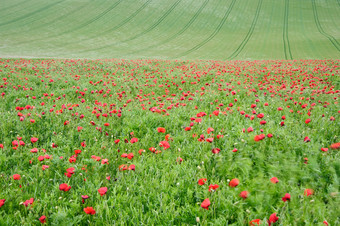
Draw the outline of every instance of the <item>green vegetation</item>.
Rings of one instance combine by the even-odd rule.
[[[251,220],[260,220],[265,226],[268,219],[278,225],[322,225],[325,220],[332,225],[339,225],[340,132],[339,121],[339,60],[315,61],[285,61],[231,62],[203,61],[199,62],[147,60],[142,61],[112,60],[21,60],[5,59],[0,61],[1,80],[0,85],[0,225],[39,224],[39,218],[45,215],[47,224],[61,225],[196,225],[247,225]],[[236,187],[229,182],[237,177],[240,184]],[[278,178],[278,183],[273,183],[272,177]],[[82,201],[84,194],[89,197]]]
[[[340,87],[340,0],[80,0],[0,0],[0,225],[177,225],[340,225],[340,138],[339,109]]]
[[[56,1],[36,0],[25,1],[19,0],[0,0],[0,57],[41,57],[74,58],[118,58],[131,59],[142,58],[165,59],[199,59],[232,60],[277,59],[326,59],[339,58],[340,52],[340,16],[340,4],[338,0],[308,0],[304,1],[298,0],[173,0],[166,1],[150,0],[60,0]]]

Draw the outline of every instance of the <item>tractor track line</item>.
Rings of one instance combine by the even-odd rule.
[[[288,59],[292,60],[293,58],[291,52],[289,40],[288,33],[288,25],[289,7],[289,0],[285,0],[285,4],[284,21],[283,31],[282,36],[283,36],[284,52],[286,61]]]
[[[182,0],[177,0],[165,14],[163,14],[163,16],[159,18],[159,20],[147,29],[144,31],[134,36],[123,41],[123,42],[127,42],[135,39],[138,38],[151,31],[156,27],[171,13]]]
[[[19,21],[33,15],[38,13],[42,11],[50,8],[66,0],[62,0],[62,1],[55,2],[46,6],[43,7],[39,9],[24,15],[19,17],[3,23],[0,23],[0,26],[8,25],[15,22]]]
[[[232,0],[232,1],[229,7],[224,16],[217,27],[215,29],[210,35],[210,36],[201,42],[197,45],[181,54],[182,55],[177,56],[177,58],[184,56],[192,52],[197,50],[203,46],[211,40],[218,34],[228,17],[233,8],[236,1],[237,0]]]
[[[0,11],[0,12],[7,11],[7,10],[18,6],[24,3],[27,3],[29,1],[24,1],[17,3],[11,6],[5,7],[7,8],[2,8]]]
[[[51,24],[45,21],[45,23],[44,24],[40,24],[37,26],[30,26],[29,32],[30,30],[30,32],[37,29],[41,29],[42,28],[50,25]],[[68,16],[76,12],[85,7],[85,5],[81,6],[75,9],[67,14]],[[35,20],[24,23],[21,23],[21,25],[30,24],[34,23],[33,22],[41,20],[41,18],[35,18]],[[66,16],[64,15],[60,15],[56,18],[52,20],[54,21],[58,21]]]
[[[259,0],[255,14],[253,21],[249,30],[246,36],[238,47],[227,59],[229,60],[234,58],[238,56],[239,54],[243,49],[248,42],[252,35],[257,23],[258,18],[260,13],[263,0]]]
[[[103,49],[114,46],[118,44],[134,40],[146,34],[151,31],[161,23],[176,7],[182,0],[178,0],[159,18],[155,23],[145,30],[134,36],[124,40],[116,43],[103,46],[98,48],[86,50],[79,52],[81,53]]]
[[[87,38],[86,38],[79,40],[67,43],[64,43],[64,46],[67,45],[79,42],[90,40],[96,37],[98,37],[98,35],[105,34],[105,33],[114,31],[125,25],[125,24],[129,22],[141,12],[152,0],[149,0],[146,2],[138,9],[127,18],[121,22],[117,25],[109,29],[96,34]]]
[[[148,6],[152,0],[148,0],[148,1],[143,4],[143,5],[127,18],[117,25],[112,28],[111,28],[105,32],[109,32],[114,31],[118,29],[124,25],[129,22],[135,17],[145,8],[146,8],[147,4]]]
[[[73,28],[63,32],[64,33],[59,34],[59,36],[62,35],[79,30],[84,27],[85,27],[98,20],[104,16],[118,6],[123,0],[119,0],[116,2],[108,8],[99,14],[95,17],[75,28]]]
[[[21,42],[17,44],[25,44],[32,43],[38,41],[44,40],[45,39],[52,38],[64,35],[65,34],[78,30],[94,22],[99,19],[99,18],[103,16],[113,9],[120,3],[123,1],[121,0],[120,0],[116,2],[110,7],[104,11],[97,15],[93,18],[87,21],[81,25],[75,28],[67,30],[61,33],[57,34],[49,35],[49,36],[36,39],[32,40],[29,40],[25,42]]]
[[[167,43],[185,32],[193,23],[197,18],[202,11],[206,6],[210,0],[205,0],[205,1],[202,5],[190,20],[182,29],[173,35],[167,38],[167,39],[160,43],[155,44],[151,46],[146,47],[142,49],[132,52],[126,55],[136,54],[135,53],[141,52],[150,48],[152,48],[160,45],[163,44]]]
[[[315,0],[310,0],[312,1],[312,5],[314,17],[314,20],[316,24],[318,31],[330,41],[336,49],[340,52],[340,46],[336,39],[335,38],[324,31],[320,23],[317,12],[317,8],[315,2]]]

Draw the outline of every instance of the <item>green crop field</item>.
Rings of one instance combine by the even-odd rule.
[[[340,0],[52,0],[0,0],[0,225],[224,225],[272,226],[301,225],[333,226],[340,225],[340,107]]]
[[[47,57],[70,58],[116,58],[133,59],[137,58],[180,59],[248,60],[261,59],[323,59],[339,58],[340,52],[340,0],[202,0],[170,0],[166,1],[154,0],[62,0],[55,1],[46,0],[0,0],[0,57]]]

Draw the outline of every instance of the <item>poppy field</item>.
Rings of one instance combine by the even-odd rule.
[[[340,81],[340,60],[240,61],[115,60],[10,59],[1,58],[0,63],[1,80],[0,85],[0,225],[33,225],[43,223],[54,225],[114,225],[340,225],[339,194],[340,166],[339,157],[340,141],[339,110]]]

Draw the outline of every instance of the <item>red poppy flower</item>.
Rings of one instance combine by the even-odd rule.
[[[49,166],[47,165],[42,165],[42,170],[45,170],[49,168]]]
[[[71,174],[75,174],[74,173],[75,168],[73,167],[69,167],[71,168],[66,169],[67,172]]]
[[[38,149],[36,148],[34,148],[29,151],[32,153],[37,153],[38,151]]]
[[[81,146],[84,147],[86,147],[86,144],[84,140],[82,143],[81,141]]]
[[[321,148],[321,151],[326,152],[328,151],[328,148]]]
[[[158,127],[157,129],[158,133],[165,133],[166,131],[166,129],[162,127]]]
[[[255,130],[251,127],[250,126],[247,130],[248,134],[249,133],[253,131]]]
[[[207,138],[206,140],[207,142],[212,143],[214,139],[215,138]]]
[[[82,202],[84,205],[85,200],[89,198],[89,196],[87,195],[83,195],[81,196],[82,198]]]
[[[91,158],[96,161],[100,161],[101,159],[101,157],[93,155],[92,154]]]
[[[268,139],[269,138],[273,137],[273,135],[271,134],[267,134]]]
[[[169,138],[170,136],[170,134],[168,134],[165,136],[165,140],[168,141],[170,140],[173,141],[173,138]]]
[[[135,164],[134,166],[133,164],[129,166],[128,169],[128,170],[132,170],[135,171]]]
[[[31,142],[34,143],[38,141],[38,138],[33,137],[32,139],[31,137]]]
[[[237,152],[238,150],[239,149],[235,148],[231,151],[233,152]]]
[[[205,112],[200,112],[199,114],[198,112],[196,116],[199,117],[203,117],[207,115]]]
[[[0,199],[0,208],[4,205],[6,200],[4,199]]]
[[[70,178],[74,173],[75,168],[71,167],[66,170],[68,172],[64,174],[66,175],[66,176]]]
[[[69,160],[70,163],[75,163],[76,162],[76,158],[74,157],[70,157]]]
[[[105,195],[107,191],[107,187],[102,187],[98,189],[98,191],[101,196]]]
[[[218,139],[219,139],[224,137],[224,135],[220,135],[220,134],[215,137]]]
[[[39,220],[42,224],[46,223],[46,215],[45,217],[44,215],[40,217]]]
[[[218,148],[213,148],[212,151],[213,154],[218,154],[221,150]]]
[[[34,201],[34,198],[29,198],[31,199],[24,201],[26,202],[21,203],[26,207],[29,205],[32,205]]]
[[[96,212],[93,208],[94,207],[86,207],[85,209],[84,207],[84,212],[87,214],[93,215],[97,213]]]
[[[245,200],[249,195],[249,192],[247,191],[243,191],[238,195]]]
[[[214,129],[210,127],[207,129],[207,133],[209,134],[214,131]]]
[[[291,197],[292,196],[288,193],[287,192],[283,198],[282,196],[282,200],[285,201],[283,202],[290,201]]]
[[[331,144],[330,148],[333,149],[340,149],[340,142],[338,143]]]
[[[185,131],[190,131],[191,129],[191,127],[185,127]]]
[[[129,153],[127,156],[127,158],[131,160],[134,156],[134,154],[133,153]]]
[[[150,147],[149,150],[154,153],[156,150],[154,147]]]
[[[61,184],[60,183],[59,190],[60,190],[65,192],[70,190],[71,188],[71,186],[69,186],[65,183]]]
[[[218,187],[219,189],[219,185],[215,184],[213,185],[209,185],[209,191],[213,191],[211,190],[215,191]]]
[[[108,123],[104,123],[104,127],[105,126],[107,127],[111,125]]]
[[[208,210],[209,207],[211,203],[210,202],[209,198],[205,199],[201,204],[201,207]]]
[[[116,144],[117,144],[121,141],[118,139],[117,139],[113,142]]]
[[[305,120],[306,125],[307,124],[312,120],[308,118],[308,119]]]
[[[235,187],[238,186],[239,182],[239,180],[235,178],[236,179],[232,179],[229,183],[230,188],[231,187]]]
[[[276,177],[272,177],[270,180],[271,182],[275,184],[279,182],[278,178]]]
[[[130,141],[130,143],[134,143],[138,142],[138,138],[132,138]]]
[[[249,222],[249,226],[253,226],[260,225],[261,221],[260,223],[261,220],[259,219],[255,219]]]
[[[194,119],[196,123],[201,123],[202,122],[202,118],[198,118]],[[193,120],[192,119],[192,121],[193,121]]]
[[[119,171],[124,171],[128,169],[127,165],[124,164],[119,166]]]
[[[78,133],[79,132],[84,128],[79,126],[78,126],[77,129]]]
[[[254,141],[258,142],[259,141],[264,139],[265,137],[265,135],[263,134],[259,134],[261,135],[257,135],[254,137]]]
[[[204,185],[207,180],[206,178],[202,178],[198,180],[198,184],[202,186],[203,185]]]
[[[102,159],[101,164],[105,165],[103,164],[109,164],[108,160],[109,161],[108,159]]]
[[[167,149],[170,148],[170,146],[168,142],[166,141],[161,141],[159,145],[159,146],[164,148],[165,151]]]
[[[14,180],[20,180],[21,178],[22,177],[18,174],[14,174],[13,177]]]
[[[310,142],[310,140],[308,136],[307,135],[304,139],[304,142],[307,142],[305,143]]]
[[[315,192],[311,189],[305,189],[304,191],[304,195],[308,197],[309,196],[313,195],[314,193]]]
[[[276,213],[274,213],[270,215],[268,222],[269,226],[272,224],[270,223],[274,223],[277,222],[279,218],[276,216]]]
[[[265,116],[263,115],[265,114],[261,113],[256,116],[259,118],[263,118]]]
[[[17,140],[13,140],[15,141],[12,141],[12,146],[19,146],[19,144]]]
[[[304,158],[304,164],[308,164],[308,158],[306,158],[308,157]]]

